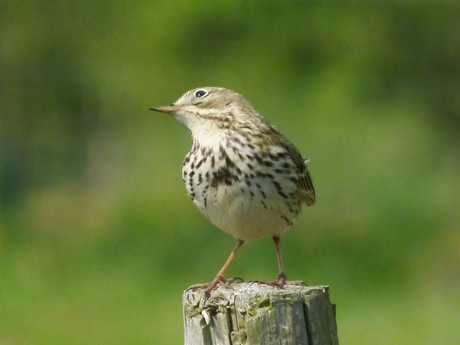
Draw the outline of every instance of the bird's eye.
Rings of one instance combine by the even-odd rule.
[[[199,89],[201,90],[197,90],[194,94],[195,97],[200,98],[204,97],[209,93],[205,90]]]

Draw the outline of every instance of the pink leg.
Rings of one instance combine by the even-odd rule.
[[[278,285],[282,286],[285,285],[286,281],[286,277],[284,269],[282,257],[280,247],[280,237],[276,236],[273,237],[273,238],[276,248],[277,255],[279,267],[279,273],[277,279]]]
[[[224,275],[226,271],[230,265],[236,254],[241,247],[244,243],[244,241],[239,239],[236,246],[225,263],[224,265],[218,273],[215,278],[206,289],[209,293],[212,290],[219,284],[225,285],[226,282],[224,278]]]

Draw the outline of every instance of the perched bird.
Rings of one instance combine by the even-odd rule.
[[[228,89],[217,87],[203,87],[188,91],[171,105],[150,108],[151,110],[171,114],[188,129],[192,136],[193,142],[191,151],[187,154],[183,163],[182,176],[189,195],[198,208],[218,227],[237,239],[237,245],[220,271],[212,282],[203,286],[210,291],[220,284],[227,285],[224,274],[235,255],[244,242],[257,240],[271,236],[275,243],[279,266],[279,273],[274,285],[283,286],[287,283],[280,250],[280,236],[292,226],[301,210],[302,202],[311,207],[315,202],[315,192],[306,163],[297,149],[241,95]]]

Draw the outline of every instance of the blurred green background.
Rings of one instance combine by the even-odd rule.
[[[147,111],[150,106],[170,104],[189,89],[201,86],[223,86],[242,93],[308,157],[317,192],[317,205],[304,211],[293,229],[284,235],[282,246],[288,278],[305,280],[309,285],[328,284],[336,306],[340,344],[452,344],[460,341],[460,30],[458,1],[337,1],[133,1],[6,1],[0,7],[0,344],[179,344],[183,342],[181,294],[188,286],[212,280],[235,244],[234,239],[214,227],[192,204],[181,181],[181,163],[191,144],[190,134],[173,118]],[[277,271],[276,254],[271,238],[245,245],[227,274],[250,280],[276,278]]]

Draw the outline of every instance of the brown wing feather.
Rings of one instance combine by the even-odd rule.
[[[316,200],[315,192],[311,176],[309,172],[306,164],[299,151],[295,147],[290,142],[289,145],[284,145],[290,154],[299,171],[299,178],[298,182],[301,190],[301,197],[303,202],[310,206],[314,204]]]
[[[278,144],[284,147],[288,152],[290,156],[294,162],[299,172],[299,176],[298,183],[300,188],[301,198],[303,202],[310,206],[314,205],[316,200],[315,192],[311,176],[309,172],[306,164],[310,159],[304,160],[300,153],[295,146],[286,139],[283,135],[276,131],[279,135],[277,138]]]

